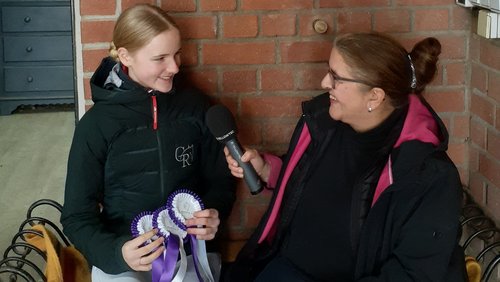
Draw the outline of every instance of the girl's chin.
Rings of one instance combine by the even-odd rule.
[[[164,85],[157,85],[156,90],[164,93],[171,91],[172,87],[172,84],[171,83],[167,85],[162,84]]]

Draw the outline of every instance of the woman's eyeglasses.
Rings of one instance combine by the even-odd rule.
[[[328,69],[328,73],[330,77],[332,80],[332,88],[335,89],[337,81],[343,81],[356,83],[365,84],[365,85],[374,87],[373,85],[369,83],[362,80],[358,80],[354,79],[346,78],[339,76],[330,68]]]

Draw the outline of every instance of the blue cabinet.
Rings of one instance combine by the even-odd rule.
[[[20,0],[14,1],[0,0],[0,115],[6,115],[12,113],[19,105],[71,104],[75,102],[75,81],[73,47],[71,2],[67,0],[51,0],[26,1]]]

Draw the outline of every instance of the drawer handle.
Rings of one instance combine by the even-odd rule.
[[[28,76],[27,78],[27,82],[31,83],[32,81],[33,83],[33,79],[34,80],[32,76]]]
[[[31,21],[31,17],[28,16],[24,18],[24,22],[27,23],[29,23]]]
[[[29,47],[26,47],[26,52],[28,52],[28,53],[33,51],[33,48],[31,46],[27,46]]]

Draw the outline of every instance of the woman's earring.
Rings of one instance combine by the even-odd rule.
[[[368,110],[368,112],[372,112],[372,107],[369,107]]]

